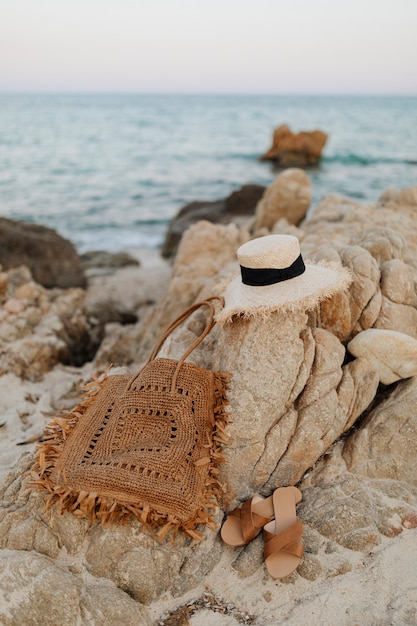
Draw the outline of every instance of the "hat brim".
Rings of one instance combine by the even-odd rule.
[[[306,263],[306,269],[304,273],[297,277],[268,286],[251,286],[243,284],[240,273],[231,280],[223,285],[222,291],[225,301],[225,307],[216,314],[216,321],[220,324],[231,322],[235,316],[246,318],[262,316],[267,317],[275,311],[307,311],[316,307],[321,301],[347,289],[352,281],[352,277],[349,271],[345,268],[336,264],[323,262],[316,264]]]

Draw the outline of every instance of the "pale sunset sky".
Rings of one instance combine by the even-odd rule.
[[[58,92],[287,93],[326,94],[417,94],[417,0],[55,0],[0,0],[0,91]]]

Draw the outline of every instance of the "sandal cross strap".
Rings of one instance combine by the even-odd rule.
[[[240,508],[236,508],[230,515],[233,517],[239,518],[241,523],[242,533],[245,543],[249,542],[256,537],[265,525],[267,523],[271,521],[271,516],[265,517],[255,512],[252,507],[253,498],[245,502],[244,502]]]
[[[257,536],[265,525],[273,519],[273,509],[271,497],[264,499],[258,495],[254,495],[252,498],[244,502],[241,506],[234,509],[228,516],[221,529],[221,537],[226,544],[233,546],[240,546],[245,545]]]
[[[298,519],[292,526],[282,531],[278,534],[270,533],[264,530],[265,547],[264,548],[264,558],[266,560],[277,552],[285,552],[301,558],[303,554],[303,546],[300,540],[303,533],[303,525],[302,521]]]
[[[275,519],[264,526],[264,538],[265,542],[264,555],[266,567],[272,578],[283,578],[291,574],[298,566],[303,555],[304,551],[302,540],[303,528],[302,521],[296,517],[296,504],[301,501],[301,493],[296,487],[286,487],[275,490],[272,497]]]

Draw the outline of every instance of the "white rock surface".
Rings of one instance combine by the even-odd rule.
[[[417,375],[417,340],[409,335],[397,331],[372,328],[368,329],[360,333],[352,340],[348,344],[348,350],[353,356],[366,358],[377,372],[381,383],[388,385],[401,379],[412,377]]]

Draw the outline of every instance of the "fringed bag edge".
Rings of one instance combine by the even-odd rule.
[[[95,377],[81,389],[87,391],[74,409],[55,416],[46,427],[42,442],[38,445],[34,465],[25,475],[28,479],[28,486],[47,492],[44,511],[54,508],[61,514],[67,511],[82,519],[86,519],[89,523],[98,522],[105,528],[113,524],[126,524],[131,516],[135,517],[146,530],[158,530],[156,537],[160,542],[172,531],[174,540],[178,530],[195,540],[202,540],[203,532],[197,528],[201,523],[214,530],[217,526],[213,516],[218,504],[218,498],[227,490],[226,486],[220,482],[218,467],[225,459],[221,449],[229,440],[225,429],[230,422],[227,409],[228,403],[226,395],[232,374],[223,372],[214,372],[214,405],[212,430],[212,436],[207,444],[209,469],[202,501],[193,519],[183,521],[172,515],[154,510],[145,503],[134,504],[110,499],[95,492],[79,491],[55,484],[50,477],[55,467],[67,438],[70,433],[95,399],[108,376],[109,367],[101,376]]]

